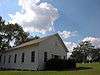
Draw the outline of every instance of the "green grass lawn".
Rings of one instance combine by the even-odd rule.
[[[100,63],[94,63],[90,64],[78,64],[76,65],[81,68],[78,69],[73,71],[0,71],[0,75],[100,75]]]

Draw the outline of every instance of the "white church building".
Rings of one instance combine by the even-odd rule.
[[[34,40],[27,42],[15,47],[5,51],[4,53],[0,53],[0,67],[7,69],[20,69],[25,70],[23,69],[28,70],[42,70],[44,69],[44,65],[46,61],[52,58],[56,58],[67,59],[67,53],[68,51],[65,45],[59,35],[60,34],[55,34],[45,37]]]

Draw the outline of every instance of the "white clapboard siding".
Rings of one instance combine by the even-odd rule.
[[[1,59],[2,61],[0,63],[0,67],[2,67],[8,69],[21,69],[25,70],[23,69],[30,70],[43,70],[44,68],[44,52],[47,52],[47,58],[48,60],[52,58],[52,55],[58,55],[63,59],[65,56],[67,59],[67,49],[62,40],[58,34],[56,34],[42,38],[30,41],[30,42],[25,43],[13,48],[8,50],[4,53],[0,53],[0,55],[2,55]],[[34,51],[35,53],[35,62],[31,62],[31,52]],[[25,55],[24,61],[22,64],[21,59],[22,53],[26,54]],[[16,53],[17,54],[16,63],[14,63],[14,59]],[[10,57],[11,60],[9,64],[9,61],[9,55],[11,55],[11,59]],[[6,57],[5,60],[5,64],[4,61],[4,56]]]

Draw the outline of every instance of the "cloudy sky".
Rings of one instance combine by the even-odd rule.
[[[97,47],[100,47],[100,0],[0,0],[0,16],[4,17],[2,18],[9,22],[16,23],[16,22],[20,24],[23,28],[24,30],[28,32],[32,35],[38,35],[42,37],[48,35],[55,33],[59,33],[66,45],[70,51],[81,41],[87,41],[87,40],[91,41],[91,43]]]

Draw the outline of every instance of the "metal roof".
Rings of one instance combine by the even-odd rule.
[[[67,51],[67,48],[66,47],[59,35],[57,32],[56,34],[55,34],[41,38],[37,39],[27,42],[15,47],[11,48],[5,51],[13,50],[19,48],[20,48],[34,44],[41,42],[45,40],[54,36],[58,37],[60,40],[61,41],[62,41],[62,44],[64,48],[66,48]]]

